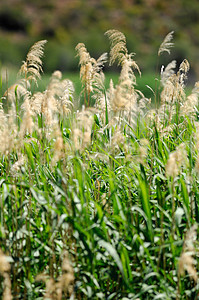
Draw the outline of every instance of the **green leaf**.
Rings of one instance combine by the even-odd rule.
[[[142,179],[143,178],[139,175],[138,174],[138,178],[141,195],[141,199],[143,211],[144,211],[147,218],[147,223],[149,235],[151,240],[153,240],[153,236],[152,221],[151,210],[150,206],[149,193],[148,186],[146,180]]]
[[[125,276],[122,263],[120,258],[116,250],[113,246],[113,245],[103,240],[99,240],[98,245],[106,249],[107,251],[113,258],[124,278],[125,278]]]

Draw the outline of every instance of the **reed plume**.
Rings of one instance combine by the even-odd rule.
[[[35,127],[35,124],[33,120],[33,114],[34,114],[31,108],[30,96],[27,92],[24,103],[22,104],[21,109],[24,111],[20,128],[19,136],[22,138],[27,134],[29,134],[31,135]]]
[[[106,31],[105,35],[109,38],[110,42],[110,49],[111,47],[110,54],[110,65],[113,65],[117,60],[118,65],[120,65],[126,55],[127,55],[128,51],[126,45],[126,38],[124,34],[117,30],[114,29]]]
[[[169,158],[167,162],[165,167],[165,171],[167,176],[176,177],[180,172],[181,167],[187,163],[187,154],[185,148],[185,146],[182,142],[176,149],[176,150],[170,153]]]
[[[13,111],[13,109],[8,110],[10,111],[6,115],[2,109],[0,109],[0,120],[4,121],[2,122],[0,126],[0,153],[4,154],[6,155],[10,153],[15,149],[16,149],[18,141],[17,142],[18,132],[18,128],[16,122],[16,116],[15,111]]]
[[[11,300],[13,299],[11,291],[11,282],[9,272],[10,274],[10,265],[8,261],[8,257],[3,253],[1,249],[0,250],[0,274],[3,278],[3,291],[2,300]]]
[[[180,114],[183,116],[189,116],[189,118],[194,119],[197,111],[198,102],[199,98],[199,82],[196,82],[194,88],[192,90],[191,94],[187,97],[185,102],[182,105],[180,110]]]
[[[71,81],[67,79],[61,82],[61,89],[60,87],[61,94],[58,99],[58,110],[59,112],[63,117],[66,116],[71,113],[71,111],[74,105],[73,104],[74,97],[73,95],[75,90],[72,81]]]
[[[134,74],[132,70],[136,68],[140,75],[141,73],[139,67],[133,59],[134,54],[136,53],[132,53],[128,54],[128,52],[126,44],[126,38],[124,34],[117,30],[109,30],[104,34],[107,35],[110,41],[110,65],[111,65],[117,61],[119,66],[120,65],[122,66],[122,68],[120,76],[120,81],[124,81],[130,78],[131,79],[135,80]]]
[[[82,86],[84,90],[84,103],[85,107],[90,105],[91,92],[93,92],[93,85],[96,80],[97,73],[102,72],[102,69],[107,60],[107,53],[102,54],[97,60],[91,57],[84,44],[83,43],[79,43],[75,48],[77,52],[80,59],[79,61],[80,69],[80,77],[82,81]]]
[[[92,110],[86,109],[83,108],[81,112],[77,112],[76,116],[76,120],[75,118],[72,128],[73,128],[72,140],[73,144],[75,150],[79,150],[81,152],[90,144],[91,140],[91,133],[94,117]]]
[[[7,99],[7,101],[10,101],[13,107],[16,106],[15,109],[18,105],[18,101],[26,96],[27,93],[30,89],[31,83],[32,81],[36,83],[37,85],[37,79],[41,78],[40,74],[43,70],[42,69],[42,62],[41,58],[42,58],[44,52],[43,50],[44,46],[47,41],[45,40],[41,40],[43,41],[36,42],[30,49],[27,55],[26,59],[23,63],[19,71],[19,74],[24,76],[22,77],[24,78],[20,78],[17,82],[7,89],[3,96],[3,97]]]
[[[170,48],[173,47],[174,44],[171,42],[173,38],[174,31],[171,31],[171,32],[167,34],[160,46],[158,52],[158,56],[159,56],[164,52],[168,52],[170,55]]]
[[[189,64],[187,60],[183,60],[176,74],[174,70],[176,64],[174,60],[167,66],[164,71],[162,67],[161,78],[161,82],[163,86],[160,96],[161,100],[161,104],[157,111],[157,117],[159,120],[159,124],[157,124],[161,130],[167,132],[171,125],[173,117],[177,114],[178,115],[186,99],[185,88],[185,82],[187,75],[188,70],[189,72]]]
[[[64,157],[64,152],[65,148],[64,147],[64,143],[62,135],[60,128],[57,123],[57,126],[56,124],[55,128],[54,128],[52,136],[53,135],[55,140],[53,150],[53,157],[51,161],[51,165],[54,166],[58,161]]]
[[[69,80],[62,80],[62,73],[59,71],[55,71],[52,75],[49,83],[46,90],[41,94],[39,96],[40,102],[40,106],[36,105],[38,109],[40,107],[42,115],[44,116],[46,124],[49,127],[53,127],[55,123],[57,123],[60,114],[63,117],[69,114],[70,113],[73,106],[73,98],[74,88],[73,83]]]
[[[3,100],[5,98],[14,108],[16,104],[16,101],[18,101],[18,99],[23,99],[23,98],[26,94],[28,89],[30,86],[29,82],[27,82],[23,79],[20,79],[14,84],[8,88],[5,92],[3,96]]]
[[[103,72],[99,72],[101,73],[96,73],[94,80],[93,88],[94,92],[93,96],[92,96],[95,101],[95,106],[97,109],[99,113],[100,117],[104,124],[108,123],[108,116],[110,112],[111,108],[110,103],[110,96],[111,92],[110,91],[111,89],[109,88],[106,92],[105,87],[105,77]]]
[[[171,61],[168,65],[167,65],[165,69],[164,70],[164,66],[162,66],[161,71],[161,82],[163,86],[164,86],[167,81],[175,72],[176,64],[176,60]]]
[[[42,40],[37,42],[30,48],[30,49],[27,55],[26,59],[23,63],[20,69],[19,74],[24,75],[25,79],[28,81],[34,81],[37,85],[37,79],[39,79],[41,78],[40,74],[43,70],[42,69],[42,61],[41,59],[44,53],[44,46],[47,42],[47,40]]]
[[[126,38],[123,33],[122,33],[117,30],[109,30],[104,34],[107,35],[110,41],[110,65],[116,62],[121,66],[121,70],[118,85],[109,92],[110,97],[109,99],[111,107],[114,113],[122,114],[125,120],[130,123],[134,123],[138,114],[141,111],[138,103],[141,95],[142,100],[145,98],[144,96],[135,89],[136,81],[136,77],[134,73],[134,69],[138,71],[139,75],[141,75],[140,69],[137,64],[133,58],[135,54],[131,53],[129,54],[127,49],[126,42]],[[142,101],[142,106],[145,102]]]
[[[198,276],[196,266],[197,261],[196,261],[194,257],[196,253],[195,245],[197,237],[197,228],[198,228],[197,224],[194,224],[187,232],[185,238],[182,251],[179,259],[178,266],[178,291],[177,300],[179,296],[180,278],[180,277],[185,275],[185,271],[189,275],[190,279],[194,281],[196,285],[198,281]]]

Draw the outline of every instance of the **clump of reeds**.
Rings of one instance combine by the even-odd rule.
[[[5,141],[0,143],[1,144],[0,149],[1,153],[5,153],[12,152],[14,149],[17,150],[21,148],[21,143],[23,143],[24,136],[27,134],[31,134],[35,128],[35,124],[33,121],[34,114],[34,110],[32,106],[32,93],[30,89],[33,81],[37,85],[37,79],[40,79],[40,74],[42,71],[42,62],[43,50],[46,40],[42,40],[34,44],[30,49],[27,55],[26,59],[23,63],[19,72],[22,77],[13,85],[5,91],[3,98],[7,100],[8,111],[9,112],[5,113],[1,105],[1,118],[5,120],[3,124],[0,129],[0,137]],[[20,105],[23,99],[23,102],[20,109]],[[21,109],[25,113],[21,114]],[[20,118],[22,118],[22,122],[20,122]]]
[[[28,52],[26,59],[23,63],[20,69],[19,74],[21,77],[15,84],[8,88],[8,90],[4,93],[4,97],[14,105],[14,103],[17,105],[20,98],[26,95],[28,90],[30,89],[32,82],[34,82],[37,86],[37,80],[41,78],[41,77],[40,73],[44,70],[42,70],[42,61],[41,59],[44,53],[43,49],[47,41],[46,40],[42,40],[37,42],[32,46]]]
[[[161,79],[160,106],[150,112],[151,121],[145,117],[147,99],[136,87],[136,73],[141,74],[133,53],[128,52],[125,35],[117,30],[110,30],[105,33],[111,42],[110,64],[117,63],[121,69],[119,80],[115,86],[110,79],[109,89],[105,90],[105,77],[102,69],[108,57],[105,53],[98,59],[92,58],[83,43],[77,45],[76,50],[80,59],[80,75],[82,83],[85,103],[79,110],[73,113],[74,87],[70,80],[63,80],[61,71],[54,71],[44,92],[32,92],[32,84],[36,84],[42,70],[42,60],[44,41],[36,43],[30,50],[20,72],[23,77],[3,95],[10,100],[8,112],[0,104],[0,135],[1,171],[4,167],[7,158],[9,171],[0,181],[2,219],[1,226],[5,225],[5,245],[11,247],[10,251],[21,255],[23,250],[16,244],[26,245],[24,262],[28,265],[27,273],[36,275],[38,268],[33,265],[35,257],[41,265],[44,253],[50,251],[47,243],[57,236],[54,241],[58,247],[52,247],[53,257],[53,265],[60,272],[58,276],[42,274],[37,276],[37,280],[46,283],[44,299],[59,300],[69,297],[74,298],[74,270],[69,260],[67,253],[63,254],[61,271],[56,263],[57,248],[62,249],[66,234],[76,259],[74,265],[81,270],[80,286],[77,298],[86,298],[91,291],[93,298],[100,297],[147,297],[159,298],[157,286],[164,291],[162,298],[168,298],[174,290],[173,283],[170,291],[162,284],[169,278],[168,282],[177,280],[171,273],[176,256],[166,252],[168,248],[175,249],[174,243],[182,239],[182,229],[197,219],[197,202],[189,214],[189,202],[192,208],[198,194],[198,178],[192,176],[192,167],[199,171],[199,124],[194,120],[198,102],[198,82],[190,95],[186,98],[185,89],[186,78],[189,68],[188,60],[184,60],[176,72],[176,60],[161,69]],[[195,260],[196,226],[192,226],[186,235],[178,266],[178,287],[180,291],[180,278],[187,274],[195,284],[199,282]],[[4,281],[3,300],[11,299],[10,267],[4,254],[0,251],[0,272]],[[159,48],[158,56],[165,52],[170,53],[173,31],[167,36]],[[114,274],[114,279],[110,278],[108,285],[101,282],[101,274]],[[185,218],[176,223],[178,212],[176,206],[185,212]],[[26,234],[31,237],[31,249],[29,252]],[[178,127],[183,125],[187,129],[178,134]],[[101,240],[103,246],[96,252],[96,246]],[[154,280],[148,292],[145,284]],[[15,265],[24,266],[19,259]],[[189,128],[185,126],[186,117],[189,122]],[[191,140],[196,126],[195,140]],[[71,226],[74,230],[64,231]],[[44,239],[40,234],[45,231]],[[20,279],[14,285],[21,284]],[[94,100],[96,105],[90,107]],[[162,254],[169,255],[162,258]],[[81,169],[77,168],[80,162]]]
[[[176,65],[175,61],[172,61],[165,69],[161,74],[161,81],[163,88],[160,96],[161,100],[161,104],[157,111],[159,121],[157,125],[163,132],[167,132],[169,127],[173,126],[172,123],[174,116],[179,115],[180,111],[182,108],[186,100],[185,87],[185,80],[187,76],[187,72],[189,71],[189,62],[185,59],[180,65],[179,69],[177,73],[173,72]]]
[[[64,117],[70,113],[73,106],[73,98],[74,88],[73,83],[69,80],[62,80],[62,73],[59,71],[55,71],[52,75],[49,83],[46,89],[43,93],[38,95],[39,102],[36,107],[36,112],[41,113],[45,120],[45,123],[48,128],[53,127],[53,125],[59,121],[60,117]]]

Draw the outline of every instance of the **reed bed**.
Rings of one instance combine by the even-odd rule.
[[[198,107],[199,83],[197,83],[188,97],[185,92],[185,85],[190,63],[185,59],[177,69],[175,60],[165,66],[160,67],[160,78],[157,82],[157,88],[151,92],[153,96],[150,100],[137,88],[136,77],[141,76],[141,72],[135,60],[135,54],[128,51],[124,34],[116,30],[109,30],[105,33],[110,43],[110,54],[104,53],[97,59],[92,58],[83,42],[77,45],[76,52],[79,58],[80,76],[82,91],[77,99],[72,81],[62,78],[62,73],[57,70],[52,74],[44,92],[37,90],[38,81],[42,79],[42,59],[46,40],[35,43],[28,53],[14,85],[8,88],[1,99],[0,114],[0,270],[0,296],[2,300],[19,299],[120,299],[124,300],[153,299],[197,299],[199,293],[198,264],[198,243],[197,239],[199,215],[198,201],[199,197],[199,136]],[[103,69],[106,63],[119,65],[120,73],[117,85],[110,80],[109,88],[105,87],[105,76]],[[173,32],[167,35],[157,51],[157,62],[160,55],[169,55],[172,46]],[[82,102],[81,109],[77,104]]]

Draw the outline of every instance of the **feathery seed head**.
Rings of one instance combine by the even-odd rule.
[[[117,30],[113,30],[115,29],[106,31],[105,35],[107,35],[109,39],[111,44],[110,57],[110,65],[111,65],[116,61],[118,61],[118,65],[122,63],[124,56],[128,53],[126,45],[126,38],[124,34]]]
[[[6,91],[3,96],[3,97],[7,99],[7,101],[12,102],[10,103],[14,103],[16,102],[16,98],[19,99],[23,98],[27,93],[27,89],[29,86],[29,84],[26,85],[24,81],[25,80],[19,80],[18,82],[14,84],[6,90]]]
[[[78,55],[80,59],[79,64],[82,65],[87,64],[90,60],[90,55],[87,50],[84,43],[78,43],[75,49],[77,51],[77,55]]]
[[[10,265],[8,261],[8,257],[3,253],[1,249],[0,250],[0,274],[2,275],[3,279],[3,285],[4,287],[2,296],[2,300],[12,300],[13,298],[11,292],[11,282],[9,273],[10,269]]]
[[[54,166],[58,161],[64,157],[64,143],[61,131],[58,125],[59,124],[55,124],[53,129],[52,136],[53,137],[55,137],[54,147],[53,148],[53,157],[51,161],[51,165]]]
[[[193,257],[195,254],[196,253],[194,244],[197,238],[197,223],[190,228],[186,234],[183,246],[183,249],[179,260],[178,267],[178,275],[180,276],[184,276],[186,270],[190,277],[190,278],[194,280],[196,282],[198,281],[198,277],[196,267],[195,269],[196,261]]]
[[[194,112],[196,111],[196,108],[198,104],[198,99],[199,95],[196,93],[191,93],[193,94],[189,95],[184,103],[182,103],[182,105],[180,109],[180,115],[185,116],[189,116],[191,118],[195,118]]]
[[[16,162],[12,165],[11,170],[13,174],[15,174],[19,171],[20,171],[21,168],[24,164],[25,163],[25,159],[23,155],[21,154]]]
[[[10,265],[8,261],[8,257],[3,253],[1,249],[0,250],[0,273],[2,274],[6,272],[9,272],[10,270]]]
[[[171,106],[176,103],[180,103],[180,104],[184,101],[185,97],[184,87],[183,83],[180,79],[178,75],[174,74],[173,73],[164,83],[164,87],[161,93],[161,100],[163,104],[166,103],[170,105]]]
[[[48,275],[42,273],[42,274],[37,275],[36,280],[37,281],[41,281],[45,283],[46,287],[45,289],[44,300],[53,300],[57,299],[55,297],[55,282],[53,278],[49,278],[49,276],[46,276]]]
[[[40,74],[42,71],[42,61],[41,59],[44,53],[44,45],[46,44],[47,40],[42,40],[37,42],[30,48],[30,49],[27,55],[26,60],[27,61],[24,61],[20,69],[19,73],[23,75],[24,75],[26,80],[29,81],[33,80],[36,84],[37,82],[37,78],[41,79],[40,78]]]
[[[185,271],[187,271],[190,277],[191,278],[192,278],[196,283],[198,278],[196,268],[195,270],[196,260],[192,257],[193,253],[194,252],[185,252],[181,254],[178,264],[178,273],[180,276],[184,276],[185,275]]]
[[[82,110],[82,111],[77,113],[76,119],[73,126],[73,133],[72,138],[74,145],[75,149],[83,151],[85,147],[86,147],[90,144],[91,138],[91,133],[93,122],[94,117],[92,111],[88,110]]]
[[[19,136],[23,137],[26,133],[32,134],[33,130],[35,125],[32,118],[33,114],[33,112],[31,108],[30,101],[30,96],[28,93],[25,98],[25,100],[21,107],[24,112],[21,125]]]
[[[70,113],[73,106],[73,102],[72,102],[74,98],[73,95],[75,88],[74,90],[74,86],[72,82],[72,81],[65,79],[67,80],[63,80],[60,84],[61,88],[60,87],[60,92],[61,92],[58,99],[58,109],[61,115],[62,113],[63,117],[64,115],[68,115]]]
[[[174,74],[174,70],[176,67],[176,61],[175,60],[171,61],[166,67],[164,71],[164,67],[162,67],[161,72],[161,82],[163,86],[164,86],[164,85],[170,77]]]
[[[167,34],[165,38],[161,44],[159,48],[158,55],[159,56],[164,52],[168,52],[170,55],[170,48],[174,46],[173,45],[175,44],[171,43],[171,41],[173,38],[174,31],[171,31],[171,32]]]
[[[111,150],[115,152],[120,150],[120,146],[122,146],[124,144],[125,140],[124,134],[123,134],[119,128],[118,128],[115,130],[114,131],[110,142]]]
[[[184,72],[182,73],[187,73],[189,71],[190,67],[189,63],[187,59],[184,59],[182,63],[180,64],[179,71]]]
[[[126,56],[125,56],[122,62],[122,67],[119,79],[120,82],[128,80],[132,81],[131,82],[130,86],[132,86],[136,85],[136,78],[134,74],[133,69],[137,70],[141,76],[140,68],[139,70],[139,68],[135,61],[132,59],[132,55],[128,55]]]
[[[180,168],[184,165],[186,165],[187,161],[187,154],[185,148],[185,146],[182,142],[176,149],[176,150],[171,153],[170,152],[169,158],[165,167],[166,175],[168,176],[175,177],[179,174],[180,170]]]
[[[53,72],[52,77],[53,79],[53,77],[58,79],[59,80],[63,79],[62,78],[62,72],[58,70],[57,70]]]

